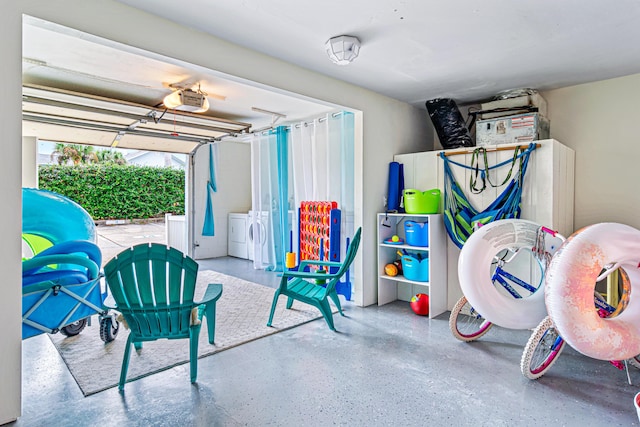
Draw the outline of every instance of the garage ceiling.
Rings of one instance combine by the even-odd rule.
[[[190,153],[199,145],[214,141],[224,136],[246,133],[250,130],[251,124],[163,109],[117,100],[38,86],[28,85],[23,87],[23,135],[49,135],[49,141],[86,144],[89,140],[91,145],[166,152]]]
[[[475,102],[487,99],[504,90],[526,87],[543,90],[640,73],[640,2],[636,0],[534,0],[524,1],[502,0],[334,0],[312,1],[288,0],[252,0],[230,1],[194,0],[183,2],[172,0],[117,0],[188,27],[194,28],[283,60],[378,92],[423,108],[425,100],[440,97],[450,97],[459,102]],[[348,66],[337,66],[329,61],[323,46],[329,38],[342,34],[357,36],[362,44],[359,57]]]
[[[275,124],[290,123],[320,116],[338,110],[338,106],[306,98],[280,90],[278,91],[198,66],[118,43],[39,19],[26,16],[23,21],[23,134],[46,140],[104,146],[143,150],[188,153],[200,144],[231,135],[262,129]],[[211,108],[206,113],[195,114],[167,111],[162,106],[162,99],[172,91],[170,85],[183,87],[198,86],[207,94]]]

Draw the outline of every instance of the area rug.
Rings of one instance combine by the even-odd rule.
[[[295,302],[290,310],[286,309],[286,297],[279,298],[272,327],[266,326],[275,289],[216,272],[204,270],[198,273],[196,300],[200,299],[209,283],[223,283],[223,292],[217,304],[215,345],[209,345],[205,318],[199,338],[199,358],[207,356],[302,324],[321,317],[321,313],[312,306]],[[97,317],[93,316],[92,327],[87,327],[76,337],[66,337],[61,334],[49,335],[85,396],[116,386],[118,382],[128,331],[121,325],[119,333],[115,340],[105,345],[100,338]],[[164,339],[153,342],[146,342],[140,352],[132,351],[129,365],[128,380],[136,379],[189,362],[189,340],[168,340]]]

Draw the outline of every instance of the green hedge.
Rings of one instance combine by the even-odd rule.
[[[66,196],[75,201],[88,211],[94,220],[115,219],[141,219],[161,217],[166,213],[184,215],[185,197],[185,175],[183,170],[160,167],[144,167],[129,165],[96,164],[68,166],[64,165],[40,165],[39,170],[39,188],[53,191]]]

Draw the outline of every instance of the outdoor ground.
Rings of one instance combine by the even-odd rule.
[[[120,252],[125,249],[140,243],[148,242],[157,243],[166,243],[166,235],[164,222],[148,222],[150,223],[138,224],[110,225],[103,225],[101,224],[97,226],[98,238],[98,243],[103,255],[103,266],[112,258]]]

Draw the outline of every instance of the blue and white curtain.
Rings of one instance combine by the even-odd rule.
[[[342,221],[341,226],[341,259],[344,259],[347,237],[353,237],[354,231],[354,114],[347,112],[340,112],[327,115],[317,119],[297,124],[291,126],[291,143],[292,175],[290,180],[293,185],[293,206],[297,209],[302,201],[336,201],[341,212]]]
[[[251,144],[252,162],[252,202],[253,240],[254,268],[282,271],[286,251],[297,252],[297,222],[298,208],[301,201],[337,201],[342,212],[341,237],[341,256],[343,260],[346,247],[346,237],[353,237],[354,199],[354,115],[348,112],[339,112],[309,121],[293,124],[287,127],[281,126],[272,131],[253,135]]]
[[[251,143],[252,178],[252,214],[250,218],[253,238],[248,244],[253,244],[254,268],[281,271],[283,268],[285,252],[288,250],[286,244],[289,233],[287,224],[288,208],[288,129],[283,125],[274,130],[253,135]]]

